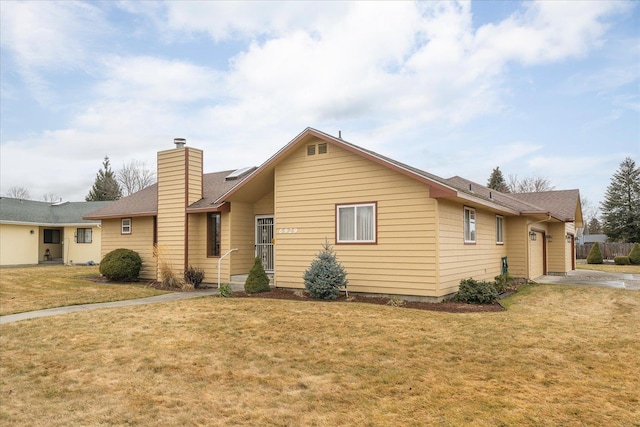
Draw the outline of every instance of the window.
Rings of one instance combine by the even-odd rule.
[[[307,156],[311,156],[315,155],[316,147],[315,145],[308,145],[307,148]]]
[[[502,216],[498,215],[496,217],[496,243],[498,244],[502,244],[504,243],[503,230],[503,223],[504,221]]]
[[[464,243],[476,243],[476,213],[475,209],[464,207]]]
[[[376,203],[366,203],[368,204],[348,205],[343,205],[337,206],[337,243],[376,243]]]
[[[90,228],[79,228],[77,229],[76,238],[76,242],[79,243],[92,243],[92,229]]]
[[[132,222],[131,218],[124,218],[122,219],[121,220],[121,234],[131,234],[132,230]]]
[[[219,257],[221,253],[221,215],[218,211],[213,213],[207,213],[207,255],[210,257]]]
[[[327,143],[320,143],[322,144],[318,144],[318,154],[326,154],[328,149]]]
[[[60,244],[60,230],[54,229],[44,229],[44,243],[55,244]]]

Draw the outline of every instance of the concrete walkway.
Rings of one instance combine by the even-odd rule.
[[[633,290],[640,290],[640,274],[612,273],[580,269],[569,272],[566,276],[542,276],[534,280],[539,283],[550,284],[563,284],[604,287]]]
[[[210,289],[197,290],[190,292],[183,292],[169,293],[145,298],[117,301],[101,303],[85,304],[53,308],[0,316],[0,325],[30,319],[53,316],[83,311],[108,308],[126,307],[182,300],[207,296],[218,295],[219,293],[218,288]]]

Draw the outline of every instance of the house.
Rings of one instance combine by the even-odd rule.
[[[84,218],[103,221],[102,255],[121,246],[133,249],[143,257],[143,278],[157,279],[158,264],[152,253],[154,244],[162,248],[162,260],[178,274],[190,265],[205,269],[205,282],[216,282],[218,273],[223,282],[229,282],[233,276],[247,274],[256,255],[261,258],[276,287],[304,288],[302,276],[327,239],[348,273],[349,291],[378,294],[391,294],[438,300],[457,291],[461,278],[491,280],[501,273],[505,256],[511,276],[533,279],[544,274],[564,274],[573,269],[575,264],[574,239],[576,227],[582,227],[582,216],[578,190],[557,191],[523,194],[504,194],[459,177],[444,179],[396,161],[317,130],[307,128],[259,167],[203,174],[203,151],[184,145],[184,140],[177,140],[177,147],[158,153],[157,184],[91,213]]]
[[[82,216],[111,202],[61,202],[53,203],[0,197],[0,266],[38,264],[46,261],[69,264],[85,263],[92,261],[97,263],[101,258],[101,225],[99,220],[84,220]]]

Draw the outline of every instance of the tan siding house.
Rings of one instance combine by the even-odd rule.
[[[145,263],[144,277],[153,278],[155,265],[151,247],[155,244],[168,250],[173,269],[178,275],[188,264],[205,269],[205,282],[214,283],[219,273],[223,283],[248,272],[256,256],[261,257],[266,270],[273,274],[273,284],[278,287],[304,288],[302,276],[326,240],[331,244],[348,274],[350,291],[441,299],[457,291],[460,280],[471,277],[490,281],[500,273],[506,260],[511,275],[531,279],[546,273],[564,274],[574,267],[573,235],[582,222],[578,190],[523,194],[503,194],[459,177],[444,179],[393,160],[309,127],[258,168],[202,174],[203,151],[179,144],[175,149],[158,152],[158,184],[89,214],[85,218],[103,221],[103,254],[117,247],[129,247],[139,252]]]

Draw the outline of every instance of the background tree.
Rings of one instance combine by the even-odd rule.
[[[586,225],[584,234],[598,234],[602,233],[600,223],[597,218],[599,211],[597,206],[592,203],[586,196],[580,195],[580,201],[582,209],[583,220]]]
[[[131,160],[131,162],[123,165],[122,169],[117,172],[117,180],[121,187],[123,196],[127,196],[143,189],[155,183],[155,172],[152,170],[147,168],[145,163],[137,160]]]
[[[509,189],[502,173],[497,166],[492,172],[488,181],[487,187],[504,193],[508,193]]]
[[[26,200],[30,200],[30,196],[29,192],[26,188],[18,186],[14,186],[10,188],[9,188],[5,195],[6,197],[19,199]]]
[[[57,195],[53,193],[47,193],[43,194],[43,200],[46,202],[53,203],[58,202],[62,200],[62,198]]]
[[[103,163],[103,167],[98,172],[93,186],[89,193],[84,200],[89,201],[101,201],[118,200],[122,195],[121,189],[116,179],[114,172],[111,170],[110,163],[108,156],[105,156]]]
[[[589,221],[587,228],[587,233],[584,234],[601,234],[602,232],[602,227],[599,220],[595,217]]]
[[[548,191],[552,191],[555,187],[548,178],[540,176],[529,176],[520,178],[516,175],[509,174],[507,185],[510,193],[524,193]]]
[[[631,158],[627,157],[623,161],[617,171],[613,176],[605,194],[605,198],[601,205],[603,224],[603,230],[610,240],[626,242],[640,242],[640,170]]]

